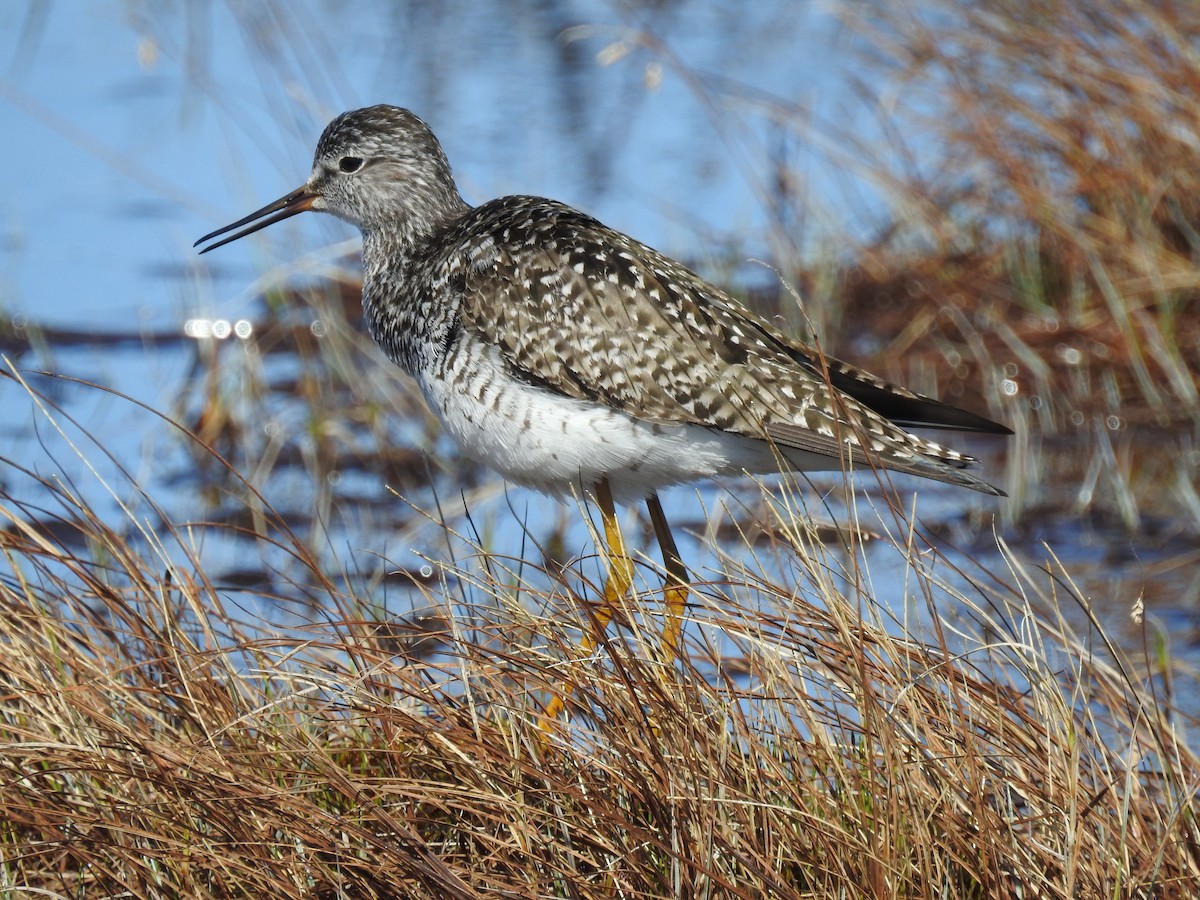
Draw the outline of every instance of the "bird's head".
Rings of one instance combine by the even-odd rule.
[[[355,225],[365,232],[392,229],[403,235],[428,232],[466,208],[456,188],[447,159],[435,135],[421,119],[409,111],[395,106],[379,105],[341,114],[326,127],[317,145],[311,175],[303,186],[241,219],[200,238],[197,245],[238,229],[243,229],[202,249],[202,254],[307,210],[328,212]]]

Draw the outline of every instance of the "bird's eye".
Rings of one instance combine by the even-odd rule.
[[[357,157],[342,157],[339,162],[339,168],[342,173],[353,173],[361,169],[364,163],[364,159]]]

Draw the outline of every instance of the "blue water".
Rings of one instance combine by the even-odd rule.
[[[771,257],[761,183],[769,155],[790,147],[787,163],[804,167],[793,140],[734,94],[830,108],[848,105],[838,89],[843,38],[835,20],[804,4],[679,3],[649,15],[607,3],[426,5],[294,3],[167,6],[78,2],[0,7],[0,110],[6,135],[18,145],[0,200],[0,313],[14,321],[104,333],[182,333],[189,321],[235,322],[253,314],[252,299],[261,288],[331,264],[330,243],[352,253],[357,236],[331,217],[305,216],[201,259],[191,247],[196,238],[298,185],[307,176],[313,144],[328,118],[346,108],[383,101],[409,105],[429,120],[440,134],[469,201],[515,192],[549,195],[582,207],[613,225],[704,267],[713,236],[737,235],[741,259]],[[16,363],[91,380],[159,410],[175,409],[192,352],[124,346],[117,350],[51,347],[24,354]],[[131,468],[153,474],[167,438],[137,410],[102,396],[84,393],[72,412]],[[21,390],[0,387],[0,414],[16,460],[35,459],[43,452],[30,426],[35,416]],[[813,177],[813,191],[826,191],[837,179]],[[773,274],[751,266],[748,278],[775,279]]]
[[[325,122],[341,110],[380,101],[410,106],[430,121],[443,140],[466,198],[477,202],[502,193],[535,193],[563,199],[658,247],[688,255],[709,235],[756,236],[765,221],[757,189],[781,136],[757,115],[706,109],[728,80],[796,102],[821,96],[823,106],[836,104],[838,29],[833,21],[804,5],[765,2],[732,14],[716,3],[686,3],[644,23],[717,88],[697,89],[667,68],[662,55],[634,49],[606,66],[596,57],[636,23],[602,3],[575,3],[557,20],[546,21],[531,7],[513,16],[511,4],[472,4],[467,11],[423,12],[390,3],[354,4],[353,11],[326,3],[261,4],[249,23],[218,3],[165,8],[100,1],[0,7],[1,114],[8,140],[19,140],[1,205],[4,310],[77,326],[173,325],[198,309],[236,318],[242,307],[241,289],[265,268],[354,233],[324,216],[288,223],[203,261],[190,249],[196,237],[293,188],[307,177],[313,145]],[[824,191],[834,178],[813,177],[813,189]],[[582,60],[566,70],[564,56]]]

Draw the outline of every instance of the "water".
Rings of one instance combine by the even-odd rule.
[[[222,520],[245,509],[246,492],[229,486],[207,457],[144,407],[164,411],[210,439],[313,546],[323,566],[398,610],[415,602],[411,586],[386,575],[455,552],[441,528],[384,489],[389,484],[420,510],[441,509],[454,527],[475,529],[496,552],[517,554],[561,532],[566,557],[590,554],[590,540],[574,509],[504,485],[456,456],[432,427],[407,382],[367,346],[330,333],[354,300],[332,292],[326,309],[288,300],[287,287],[354,274],[353,231],[328,217],[302,216],[200,259],[191,247],[195,238],[294,188],[306,177],[314,141],[331,114],[382,100],[411,106],[435,126],[469,201],[517,192],[555,196],[743,288],[774,283],[776,275],[748,259],[804,258],[822,234],[867,229],[878,206],[873,187],[828,140],[802,140],[765,114],[784,105],[807,110],[814,136],[844,130],[872,142],[875,114],[847,85],[855,66],[851,40],[817,4],[665,2],[652,10],[603,2],[394,4],[162,4],[78,2],[0,6],[0,117],[13,148],[0,201],[0,311],[17,332],[3,349],[22,372],[41,369],[96,383],[105,389],[31,376],[77,422],[70,439],[97,443],[76,455],[17,384],[0,383],[0,432],[6,493],[39,506],[44,486],[16,469],[70,481],[103,513],[119,518],[121,501],[147,516],[147,504],[120,485],[143,484],[173,521]],[[1195,615],[1200,589],[1193,530],[1174,522],[1134,535],[1058,493],[1075,475],[1045,479],[1045,514],[1000,527],[1036,563],[1045,539],[1077,573],[1120,638],[1136,653],[1142,638],[1127,614],[1140,594],[1184,654],[1196,655]],[[921,484],[920,515],[944,536],[990,565],[1002,565],[989,532],[999,503],[961,491]],[[667,492],[663,500],[684,534],[711,532],[730,518],[713,513],[723,503],[757,503],[757,488],[733,481]],[[195,548],[215,578],[241,584],[285,565],[256,544],[208,529]],[[795,188],[814,209],[836,210],[827,221],[799,221],[779,206],[771,175],[781,165],[806,177]],[[867,552],[877,582],[904,578],[900,560],[881,544]],[[987,473],[1002,483],[1012,459],[998,442],[978,442]],[[715,567],[710,541],[685,536],[680,548],[698,573]],[[214,323],[249,327],[245,336],[196,337]]]

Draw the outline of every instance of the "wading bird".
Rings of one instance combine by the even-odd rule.
[[[204,253],[306,210],[328,212],[360,228],[363,238],[363,308],[370,333],[392,360],[414,377],[434,413],[464,451],[515,482],[553,493],[584,491],[598,503],[609,551],[605,606],[597,618],[601,629],[632,583],[634,571],[617,526],[615,503],[645,499],[667,572],[664,650],[677,655],[689,580],[656,493],[662,487],[721,474],[879,467],[1002,496],[1002,492],[964,471],[972,458],[907,431],[914,426],[1008,435],[1009,428],[879,379],[790,338],[676,261],[564,204],[532,196],[508,196],[473,207],[461,199],[441,145],[426,124],[409,110],[382,105],[343,113],[329,124],[319,139],[310,177],[298,190],[197,241],[197,245],[234,231]],[[557,715],[563,703],[557,699],[546,715]]]

